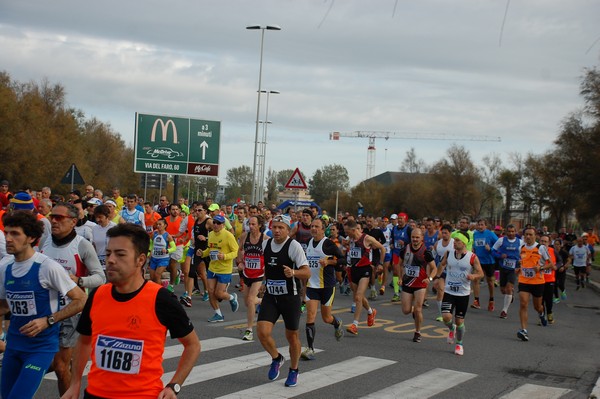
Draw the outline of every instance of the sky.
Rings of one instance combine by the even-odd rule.
[[[352,186],[366,178],[368,138],[344,138],[331,142],[330,132],[385,131],[411,136],[441,134],[451,138],[480,136],[500,137],[502,141],[376,139],[375,174],[398,170],[411,147],[428,166],[442,159],[453,142],[466,148],[479,167],[484,156],[496,153],[508,167],[511,152],[540,154],[551,148],[564,118],[584,105],[578,90],[585,69],[599,65],[600,43],[600,2],[596,0],[371,0],[316,0],[146,1],[0,0],[0,68],[20,82],[47,80],[66,89],[68,105],[111,126],[129,145],[134,146],[135,112],[221,121],[220,184],[226,184],[226,169],[253,164],[261,40],[261,30],[246,30],[249,25],[279,25],[281,31],[265,31],[261,89],[281,92],[269,97],[266,166],[276,171],[299,168],[309,179],[322,166],[340,164],[347,168]],[[266,97],[262,96],[260,119],[265,120]]]

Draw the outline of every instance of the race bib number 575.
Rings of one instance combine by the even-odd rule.
[[[144,342],[143,340],[135,340],[109,336],[99,335],[96,343],[95,352],[95,358],[96,366],[103,370],[119,373],[130,374],[138,374],[141,366]]]

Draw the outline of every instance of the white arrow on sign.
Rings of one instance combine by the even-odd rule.
[[[208,147],[208,145],[206,141],[203,141],[200,145],[200,146],[202,150],[202,159],[203,161],[206,157],[206,150]]]

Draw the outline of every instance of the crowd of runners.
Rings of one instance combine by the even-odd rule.
[[[546,227],[488,226],[487,220],[462,217],[455,223],[434,216],[414,219],[402,212],[380,217],[342,213],[332,216],[315,206],[303,209],[244,204],[219,205],[210,200],[172,203],[163,195],[155,205],[133,194],[122,196],[116,187],[109,196],[87,185],[84,194],[74,189],[66,199],[52,194],[51,189],[10,191],[6,180],[0,183],[0,311],[4,317],[0,349],[4,354],[0,394],[5,398],[28,398],[34,395],[46,371],[56,371],[59,392],[65,398],[78,398],[81,387],[83,370],[89,357],[93,360],[84,397],[93,398],[139,396],[143,386],[149,397],[175,397],[199,355],[200,344],[185,309],[206,302],[214,312],[209,319],[195,322],[219,323],[244,304],[247,324],[241,340],[258,340],[272,358],[267,379],[276,380],[286,359],[278,350],[271,331],[282,316],[289,348],[289,369],[285,386],[297,386],[299,359],[314,360],[317,311],[339,341],[347,334],[356,335],[364,312],[367,326],[374,326],[378,311],[369,302],[374,299],[400,302],[402,312],[414,318],[413,342],[420,343],[424,307],[435,306],[436,320],[448,328],[447,340],[456,355],[464,355],[465,316],[469,307],[494,312],[506,320],[516,295],[519,319],[516,337],[528,342],[528,307],[532,301],[538,325],[554,324],[553,304],[566,300],[565,277],[568,267],[574,270],[577,290],[586,288],[598,238],[591,229],[579,235],[567,231],[549,232]],[[162,352],[166,330],[185,346],[177,371],[165,387],[160,380]],[[332,312],[335,294],[352,295],[352,321],[346,324]],[[304,350],[300,330],[301,313],[306,313]],[[435,295],[435,304],[429,303],[426,297],[431,290]],[[498,284],[503,297],[493,297]]]

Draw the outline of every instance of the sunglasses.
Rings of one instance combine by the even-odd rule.
[[[71,216],[63,215],[52,214],[49,216],[50,220],[55,220],[59,222],[61,222],[66,219],[75,219]]]
[[[222,223],[222,222],[214,220],[213,223],[214,224],[216,224],[221,225]]]

